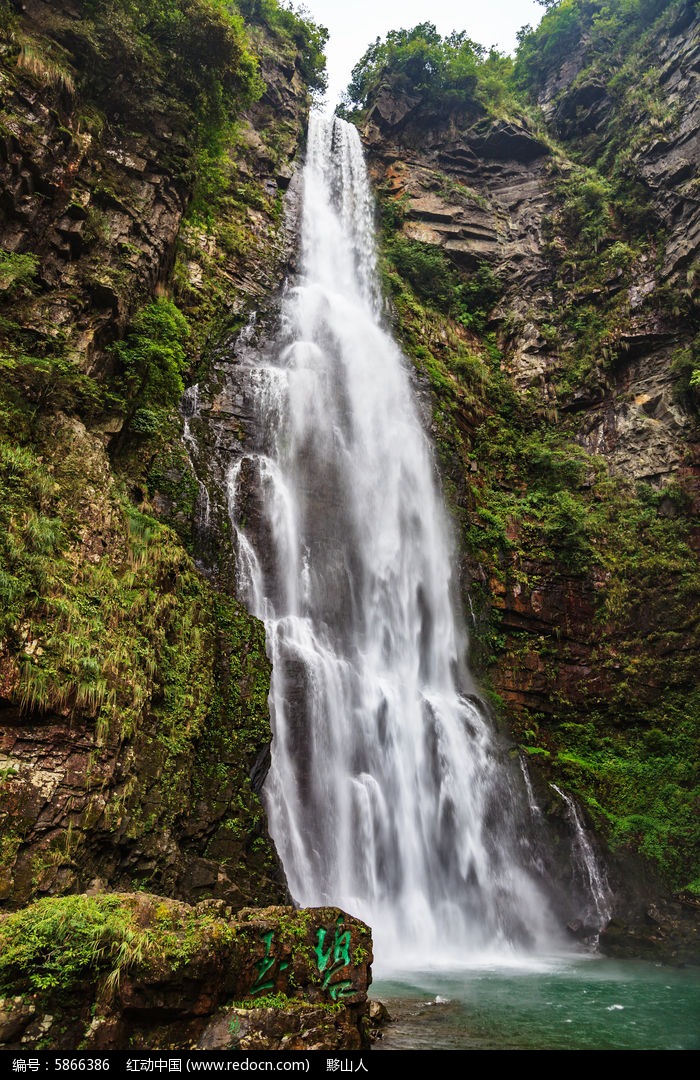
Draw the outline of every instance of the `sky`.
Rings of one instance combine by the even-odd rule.
[[[478,3],[457,3],[452,0],[304,0],[294,8],[304,8],[315,22],[326,27],[330,35],[326,50],[329,85],[326,101],[329,107],[333,107],[350,80],[351,69],[378,36],[383,38],[389,30],[409,29],[422,22],[432,22],[443,37],[454,30],[466,32],[468,37],[487,48],[496,47],[499,51],[510,54],[516,49],[516,32],[526,24],[537,26],[545,10],[536,0],[482,0]]]

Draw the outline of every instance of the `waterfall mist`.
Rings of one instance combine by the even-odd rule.
[[[336,904],[371,924],[379,965],[454,963],[551,947],[556,919],[551,913],[527,834],[529,811],[521,776],[497,744],[466,667],[466,640],[453,569],[457,563],[432,451],[415,404],[405,358],[382,323],[374,244],[373,203],[358,135],[353,126],[325,115],[312,115],[303,181],[302,251],[298,278],[286,294],[276,348],[248,361],[245,376],[256,415],[257,443],[231,468],[228,479],[229,508],[236,535],[241,595],[265,624],[273,674],[270,703],[273,726],[272,765],[264,791],[270,826],[295,901],[305,906]]]

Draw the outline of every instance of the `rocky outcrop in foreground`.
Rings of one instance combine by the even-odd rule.
[[[360,1049],[368,1047],[368,987],[371,980],[372,942],[368,926],[335,908],[297,910],[288,906],[241,910],[234,917],[223,902],[209,901],[193,906],[144,893],[82,896],[45,900],[0,921],[0,991],[0,1049],[34,1049],[48,1045],[58,1051],[77,1047],[89,1053],[123,1049],[276,1050],[286,1051]]]

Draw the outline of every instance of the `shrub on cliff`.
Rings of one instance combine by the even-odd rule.
[[[186,365],[185,341],[189,334],[189,326],[185,317],[172,301],[161,298],[150,303],[135,317],[126,339],[115,344],[113,348],[123,367],[122,385],[130,404],[129,417],[132,430],[139,434],[148,435],[156,434],[167,417],[176,407],[184,391],[183,375]]]
[[[328,32],[326,28],[314,22],[302,8],[297,13],[290,8],[282,7],[278,0],[238,0],[237,7],[243,16],[252,21],[265,23],[274,33],[291,39],[299,50],[299,67],[302,77],[312,91],[324,91],[327,84],[324,49],[328,38]]]
[[[567,58],[578,52],[590,57],[602,56],[617,69],[624,59],[630,44],[635,43],[664,9],[671,7],[677,0],[538,0],[547,10],[536,30],[526,25],[518,35],[519,45],[514,76],[518,85],[536,95],[551,74],[556,73]]]
[[[80,895],[61,898],[46,898],[4,918],[0,927],[0,990],[6,993],[21,991],[45,992],[73,990],[87,980],[93,980],[104,971],[116,974],[138,954],[139,934],[130,912],[116,896],[95,898]]]
[[[82,18],[71,22],[59,21],[55,29],[59,41],[67,46],[75,59],[81,82],[108,116],[118,116],[139,106],[147,115],[166,110],[174,116],[179,112],[196,143],[202,122],[233,114],[260,96],[264,88],[258,72],[258,62],[249,47],[244,21],[234,5],[217,0],[84,0],[78,5]]]
[[[353,69],[345,98],[344,112],[368,108],[381,91],[419,96],[423,105],[442,109],[469,106],[481,111],[488,101],[498,101],[505,91],[511,67],[511,61],[494,50],[487,50],[467,37],[466,33],[456,31],[443,38],[432,23],[424,22],[409,30],[390,31],[383,41],[377,38]]]

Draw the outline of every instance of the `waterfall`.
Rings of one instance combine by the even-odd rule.
[[[533,819],[542,820],[542,811],[536,801],[525,759],[521,753],[519,757],[519,761],[524,783],[527,794],[527,802],[530,813]]]
[[[607,925],[610,920],[612,912],[612,895],[604,869],[600,866],[592,844],[584,827],[576,805],[573,799],[552,783],[551,787],[560,797],[566,805],[568,818],[573,830],[573,866],[583,885],[582,891],[588,900],[582,918],[583,926],[592,930],[594,942],[597,942],[597,936]]]
[[[207,535],[210,526],[211,510],[210,496],[206,486],[197,475],[194,463],[197,449],[197,445],[191,430],[191,420],[199,418],[200,413],[199,396],[199,384],[194,384],[185,390],[180,407],[183,420],[183,440],[187,449],[192,467],[198,487],[198,493],[195,505],[195,526],[200,535]]]
[[[466,665],[466,640],[453,569],[457,564],[433,453],[420,421],[404,356],[382,323],[373,231],[373,202],[357,131],[341,120],[315,113],[311,119],[303,184],[302,245],[299,276],[284,297],[279,340],[262,354],[246,353],[241,362],[258,433],[228,474],[229,511],[236,536],[241,595],[265,625],[273,673],[270,703],[273,728],[272,765],[263,791],[271,829],[294,899],[303,906],[336,904],[372,925],[377,959],[390,965],[467,961],[471,956],[514,955],[551,943],[557,926],[519,831],[529,816],[521,778],[495,740]]]

